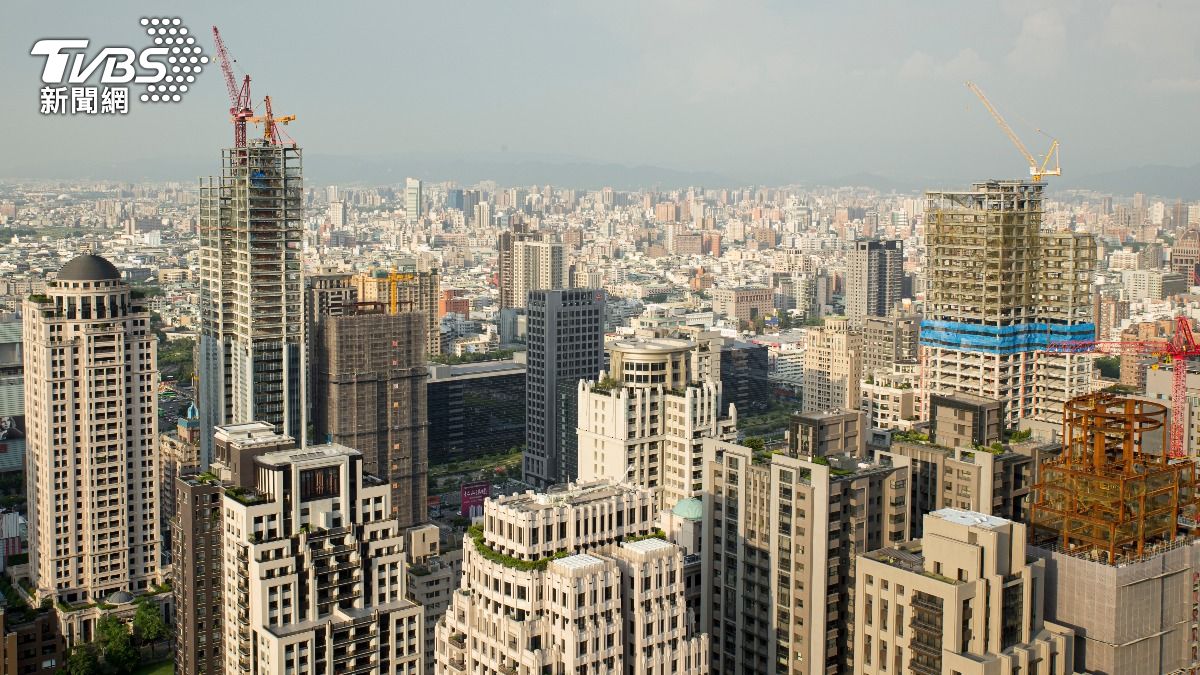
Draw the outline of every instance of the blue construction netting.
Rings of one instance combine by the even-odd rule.
[[[1050,343],[1073,341],[1089,341],[1094,339],[1095,327],[1093,323],[1082,323],[1070,325],[1035,322],[1003,326],[991,326],[947,321],[925,320],[921,322],[920,343],[925,346],[959,350],[1001,354],[1045,350]]]

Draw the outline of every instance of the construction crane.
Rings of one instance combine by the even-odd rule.
[[[234,124],[235,136],[234,148],[241,148],[246,147],[246,122],[255,116],[251,106],[250,75],[246,74],[239,88],[233,70],[233,60],[229,55],[225,45],[217,27],[213,25],[212,30],[217,54],[224,77],[231,105],[230,110],[231,120]]]
[[[282,137],[283,133],[278,127],[279,124],[286,125],[296,120],[296,115],[287,115],[276,117],[273,114],[270,95],[264,98],[264,115],[251,117],[247,121],[251,123],[264,125],[263,138],[268,144],[275,145],[283,145]]]
[[[1173,369],[1172,403],[1169,458],[1186,458],[1184,419],[1186,415],[1187,395],[1186,379],[1187,373],[1187,359],[1200,355],[1200,346],[1195,341],[1190,321],[1186,316],[1176,316],[1175,321],[1175,333],[1169,341],[1072,341],[1052,342],[1047,347],[1046,352],[1072,354],[1096,352],[1118,355],[1147,356],[1170,361]]]
[[[977,96],[992,116],[995,121],[1022,154],[1028,163],[1030,172],[1034,182],[1040,182],[1044,176],[1061,176],[1061,170],[1059,160],[1059,144],[1057,139],[1051,138],[1051,143],[1040,164],[977,85],[967,80],[964,85]],[[1048,167],[1052,156],[1054,160],[1054,168]],[[1044,133],[1039,129],[1039,133]]]

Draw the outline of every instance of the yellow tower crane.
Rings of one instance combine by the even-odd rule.
[[[1033,181],[1040,182],[1044,176],[1061,176],[1061,171],[1059,160],[1059,143],[1057,139],[1051,138],[1051,144],[1040,164],[977,85],[967,80],[965,84],[969,90],[976,95],[990,113],[996,122],[1026,159]],[[1054,163],[1053,168],[1048,167],[1052,156]],[[1038,129],[1039,133],[1045,133]]]

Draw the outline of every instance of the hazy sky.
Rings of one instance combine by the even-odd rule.
[[[0,10],[0,176],[21,177],[24,169],[61,169],[101,159],[196,161],[196,175],[212,171],[218,148],[231,143],[224,86],[215,64],[204,73],[182,104],[134,104],[125,119],[43,117],[37,112],[42,58],[28,55],[34,40],[51,37],[88,37],[94,45],[147,43],[137,19],[144,15],[180,15],[211,51],[210,25],[218,24],[233,55],[253,77],[255,98],[271,93],[277,111],[300,116],[288,130],[311,154],[354,155],[434,153],[465,157],[506,153],[716,172],[743,181],[783,182],[869,172],[907,179],[1020,175],[1023,161],[961,81],[978,82],[1036,153],[1045,145],[1037,126],[1061,138],[1064,173],[1083,175],[1152,163],[1190,165],[1200,162],[1200,1],[979,2],[615,0],[587,2],[208,2],[77,2],[5,0]]]

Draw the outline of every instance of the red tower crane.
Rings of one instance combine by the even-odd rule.
[[[1178,315],[1175,319],[1175,333],[1168,341],[1072,341],[1052,342],[1047,347],[1047,352],[1060,353],[1081,353],[1098,352],[1121,355],[1148,356],[1171,361],[1173,369],[1172,405],[1169,458],[1181,458],[1186,456],[1184,420],[1186,413],[1187,391],[1186,385],[1187,359],[1200,355],[1200,347],[1194,339],[1190,319]]]
[[[224,77],[231,105],[230,112],[235,131],[235,148],[241,148],[246,147],[246,123],[254,114],[251,104],[250,81],[250,76],[246,74],[239,89],[232,67],[233,60],[229,55],[217,27],[213,26],[212,30],[217,54]]]

